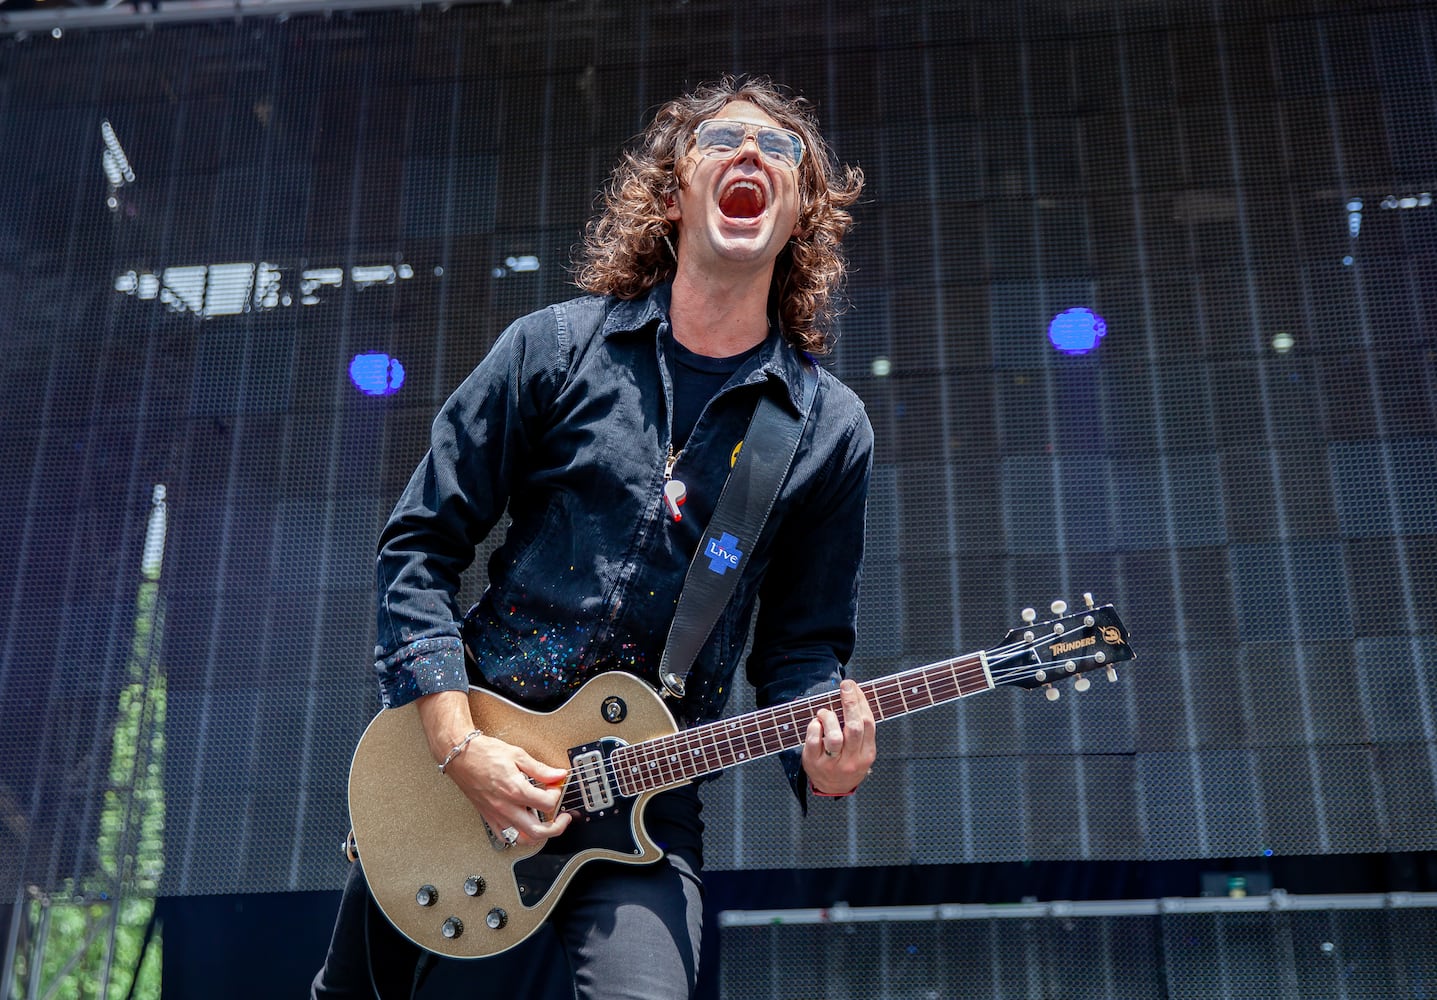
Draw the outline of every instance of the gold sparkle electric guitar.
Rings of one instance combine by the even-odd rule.
[[[732,766],[802,746],[809,721],[822,706],[842,714],[836,691],[681,730],[659,695],[634,675],[615,671],[592,679],[554,712],[533,712],[488,691],[472,688],[469,694],[475,725],[486,734],[524,748],[531,756],[568,771],[560,808],[575,814],[568,831],[542,844],[509,847],[496,838],[458,788],[434,767],[415,704],[382,711],[367,727],[354,754],[349,783],[352,838],[377,904],[397,929],[416,944],[455,959],[488,957],[518,945],[543,923],[577,870],[593,860],[646,865],[663,856],[644,828],[644,808],[653,794]],[[1114,664],[1134,658],[1127,633],[1111,605],[1095,607],[1089,598],[1087,609],[1066,616],[1063,604],[1054,604],[1054,619],[1039,622],[1032,613],[997,646],[860,684],[879,722],[1006,685],[1045,689],[1050,699],[1059,696],[1055,683],[1074,676],[1078,691],[1088,687],[1087,672],[1102,669],[1114,680]]]

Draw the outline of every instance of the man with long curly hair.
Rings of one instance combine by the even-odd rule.
[[[839,248],[864,181],[858,169],[837,169],[808,104],[762,79],[724,79],[666,104],[615,169],[577,264],[577,283],[588,295],[517,320],[443,407],[433,426],[431,445],[379,540],[377,672],[386,708],[416,701],[431,754],[498,838],[531,847],[562,835],[576,819],[560,807],[564,771],[476,728],[465,692],[474,683],[535,711],[550,712],[602,671],[625,670],[659,686],[658,667],[683,583],[760,397],[769,396],[804,422],[798,450],[760,537],[745,540],[736,588],[670,704],[681,727],[718,718],[751,634],[746,673],[761,708],[837,687],[842,713],[819,709],[782,759],[798,798],[850,795],[868,774],[875,756],[873,713],[858,686],[842,677],[852,646],[873,433],[858,398],[812,359],[825,351],[845,262]],[[573,878],[550,918],[580,998],[691,996],[697,982],[702,918],[700,802],[691,784],[652,797],[643,824],[666,855],[655,865],[588,864]],[[315,980],[314,996],[409,996],[419,955],[374,909],[357,864],[344,896],[328,961]],[[460,577],[480,543],[506,511],[513,521],[489,564],[488,588],[462,620],[454,603]]]

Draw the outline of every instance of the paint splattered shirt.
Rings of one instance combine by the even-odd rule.
[[[534,709],[549,710],[599,672],[621,668],[657,683],[657,667],[682,584],[760,393],[773,393],[785,406],[799,407],[806,361],[775,332],[706,405],[671,470],[688,491],[681,521],[675,522],[663,508],[664,472],[669,453],[672,382],[662,346],[667,327],[667,287],[636,301],[587,297],[552,306],[516,321],[442,408],[433,424],[430,447],[393,511],[379,542],[376,668],[385,705],[399,705],[429,693],[480,683]],[[836,685],[854,645],[857,592],[873,435],[860,400],[829,373],[820,369],[817,395],[792,468],[761,537],[737,541],[747,551],[736,591],[693,666],[677,715],[689,724],[718,717],[753,627],[747,674],[760,707]],[[488,564],[488,587],[463,624],[456,601],[461,574],[506,511],[512,523]]]

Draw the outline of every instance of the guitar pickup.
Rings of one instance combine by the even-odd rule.
[[[612,787],[605,766],[605,760],[600,750],[592,750],[577,754],[571,760],[571,778],[577,782],[583,799],[584,809],[588,812],[598,812],[612,807],[615,801]]]

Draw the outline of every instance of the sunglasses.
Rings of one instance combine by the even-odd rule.
[[[757,147],[764,158],[775,165],[788,168],[797,168],[805,152],[802,138],[794,132],[779,127],[755,125],[751,123],[725,119],[709,119],[699,124],[694,130],[697,149],[706,157],[721,159],[734,156],[751,135],[754,139]]]

